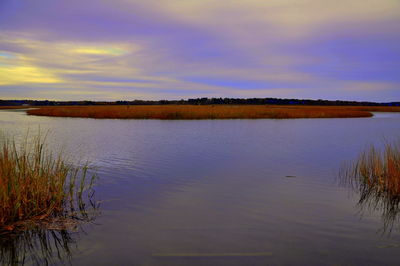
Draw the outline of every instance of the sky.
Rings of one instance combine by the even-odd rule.
[[[103,101],[146,99],[150,100],[171,99],[182,99],[202,97],[264,98],[269,97],[288,98],[372,101],[400,101],[400,0],[147,0],[0,0],[0,99],[98,100]]]

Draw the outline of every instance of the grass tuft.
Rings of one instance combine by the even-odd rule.
[[[62,154],[55,155],[48,150],[45,143],[46,136],[39,135],[28,141],[28,135],[25,139],[19,146],[14,139],[7,137],[0,138],[0,230],[12,230],[27,221],[32,220],[47,220],[62,217],[85,218],[85,201],[82,199],[84,194],[90,197],[94,194],[91,188],[95,176],[87,178],[88,164],[80,167],[75,167],[68,163]]]
[[[382,151],[372,146],[367,151],[362,153],[357,160],[347,172],[348,182],[352,182],[353,186],[359,188],[365,194],[372,194],[377,196],[394,197],[400,197],[400,143],[387,143]]]
[[[358,203],[360,207],[380,211],[383,219],[384,225],[383,231],[391,231],[394,224],[399,218],[400,210],[400,142],[392,142],[385,145],[383,149],[378,149],[372,146],[366,151],[360,154],[359,158],[352,164],[344,168],[340,174],[342,183],[350,186],[353,190],[359,194],[360,198]]]

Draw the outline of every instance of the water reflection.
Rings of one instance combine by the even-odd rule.
[[[82,191],[74,198],[66,204],[67,209],[63,215],[41,220],[34,220],[19,222],[13,225],[11,231],[0,228],[0,265],[44,265],[65,264],[71,261],[73,253],[79,250],[77,241],[81,233],[86,233],[84,229],[88,224],[92,224],[100,214],[100,203],[94,197],[95,191],[92,186],[93,178],[88,190]]]
[[[71,260],[72,249],[77,248],[76,243],[73,236],[72,231],[66,229],[62,230],[49,230],[44,228],[37,227],[33,229],[12,234],[4,235],[0,237],[0,264],[5,265],[17,265],[26,264],[47,265],[56,263],[57,260],[65,262]]]
[[[340,174],[340,179],[341,183],[349,187],[359,195],[358,205],[362,214],[369,212],[377,212],[381,214],[383,225],[382,229],[383,233],[391,233],[393,229],[399,224],[400,218],[399,214],[400,212],[400,142],[395,143],[386,143],[382,151],[373,147],[361,154],[358,159],[349,165],[344,167]]]
[[[44,265],[55,264],[57,261],[63,264],[71,260],[73,252],[78,250],[77,240],[79,236],[84,230],[85,225],[92,223],[99,214],[99,205],[92,200],[90,211],[81,206],[81,214],[71,217],[65,217],[44,221],[36,222],[32,221],[24,226],[21,230],[15,230],[12,232],[0,232],[0,265],[21,265],[25,264]]]
[[[76,243],[70,243],[71,264],[76,265],[289,265],[397,265],[399,256],[397,245],[400,234],[394,230],[389,239],[380,237],[375,231],[383,225],[377,212],[361,219],[353,211],[358,199],[346,198],[348,189],[339,188],[333,182],[342,161],[352,161],[367,143],[379,143],[382,137],[395,138],[400,130],[400,114],[382,118],[339,119],[191,121],[121,120],[72,119],[26,116],[23,112],[6,113],[0,110],[0,127],[22,137],[28,127],[51,131],[50,143],[54,151],[63,142],[73,157],[85,157],[99,168],[100,179],[96,183],[96,193],[103,198],[101,217],[96,218],[96,226],[84,227],[88,235],[71,234]],[[257,254],[270,252],[273,256],[241,257],[156,257],[156,255],[197,254]],[[297,178],[285,178],[291,174]]]

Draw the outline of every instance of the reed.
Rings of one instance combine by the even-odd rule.
[[[30,107],[25,106],[0,106],[0,110],[5,109],[26,109]]]
[[[387,231],[390,232],[395,224],[399,219],[400,209],[400,142],[388,142],[381,150],[372,146],[366,151],[360,154],[359,158],[351,164],[343,168],[340,177],[341,182],[351,187],[353,191],[357,192],[360,198],[358,204],[363,210],[368,209],[381,212],[384,225],[383,232]]]
[[[359,188],[363,195],[370,195],[390,197],[400,197],[400,143],[386,143],[384,149],[380,150],[372,146],[367,151],[362,153],[354,164],[347,171],[346,175],[353,186]]]
[[[85,205],[83,198],[84,193],[91,197],[94,192],[89,192],[95,177],[87,178],[87,164],[81,167],[75,167],[68,163],[62,153],[55,155],[46,148],[45,136],[39,135],[29,141],[28,135],[22,143],[18,146],[15,140],[8,137],[2,137],[0,147],[0,231],[5,230],[13,230],[27,221],[38,220],[47,220],[59,217],[85,217],[84,209]]]
[[[358,117],[369,117],[373,115],[367,110],[361,110],[354,108],[315,106],[282,106],[260,105],[164,105],[151,105],[149,106],[73,106],[51,107],[42,107],[38,109],[27,110],[27,114],[31,115],[65,117],[98,118],[143,119],[156,119],[169,120],[192,119],[252,119],[271,118],[276,119],[299,118],[335,118]]]

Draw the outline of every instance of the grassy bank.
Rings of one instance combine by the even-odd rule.
[[[84,216],[84,205],[83,196],[87,188],[92,186],[94,178],[86,178],[87,166],[79,167],[74,167],[67,163],[64,157],[60,154],[56,156],[47,149],[44,137],[39,136],[30,141],[26,138],[25,142],[18,146],[14,140],[6,137],[0,137],[0,231],[5,230],[12,230],[19,226],[23,226],[24,222],[36,220],[44,220],[48,221],[54,218],[77,216],[76,209]]]
[[[271,118],[275,119],[296,118],[336,118],[359,117],[368,117],[372,116],[371,111],[395,111],[400,112],[400,108],[386,107],[353,107],[331,106],[298,106],[236,105],[149,105],[147,106],[73,106],[51,107],[43,107],[26,111],[30,115],[65,117],[100,118],[141,119],[171,119],[175,120],[182,119],[252,119]]]
[[[25,106],[0,106],[0,110],[13,109],[26,109],[30,107]]]

